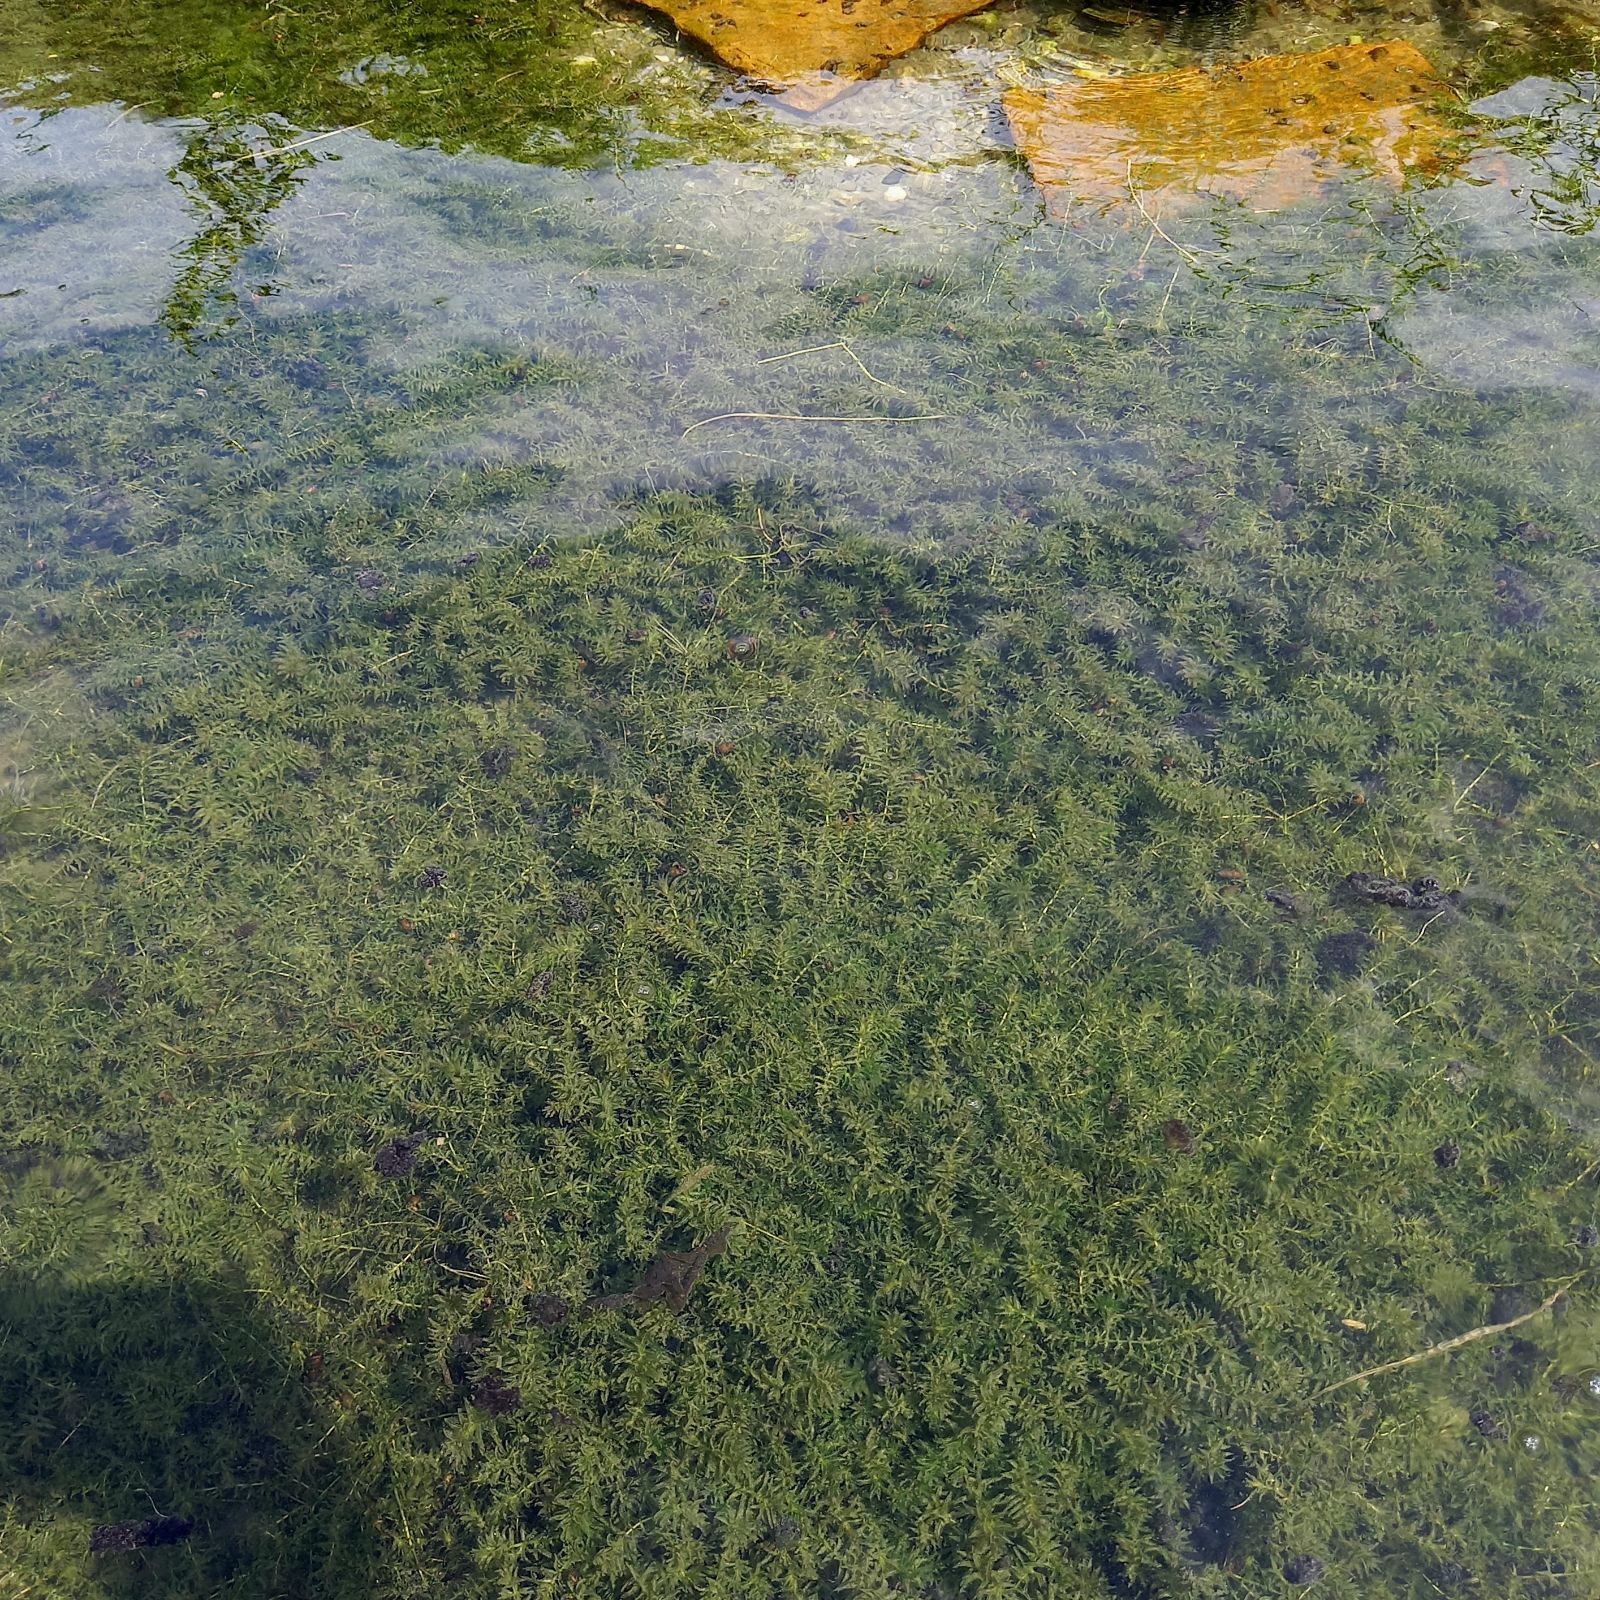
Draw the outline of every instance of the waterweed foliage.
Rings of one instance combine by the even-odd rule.
[[[969,1594],[1278,1592],[1288,1563],[1314,1555],[1333,1594],[1583,1593],[1595,1561],[1583,1508],[1595,1455],[1587,1146],[1563,1114],[1586,1097],[1591,1025],[1579,999],[1591,857],[1572,836],[1591,812],[1594,628],[1570,534],[1528,543],[1514,475],[1437,471],[1470,414],[1488,462],[1552,420],[1537,401],[1497,404],[1431,391],[1404,406],[1387,459],[1450,492],[1371,509],[1372,486],[1299,476],[1297,537],[1261,501],[1248,564],[1169,536],[1159,502],[1067,522],[1022,515],[925,554],[822,520],[802,485],[643,497],[617,532],[363,584],[309,515],[274,520],[282,580],[258,558],[93,566],[98,543],[35,511],[6,636],[10,700],[37,735],[4,859],[6,1112],[8,1558],[18,1575],[108,1594],[133,1576],[85,1556],[89,1525],[150,1512],[197,1518],[187,1544],[142,1555],[144,1593]],[[732,1230],[687,1307],[544,1322],[534,1302],[629,1289],[657,1251]],[[1432,924],[1339,899],[1343,873],[1377,864],[1483,890]],[[1562,1314],[1318,1401],[1340,1377],[1525,1310],[1570,1279]],[[63,465],[64,419],[20,460],[34,490]],[[1318,961],[1321,942],[1354,929],[1369,935],[1359,974]],[[395,1135],[419,1136],[412,1170],[387,1177],[373,1158]],[[1513,565],[1550,605],[1536,618],[1498,576]],[[60,391],[97,409],[92,379]]]
[[[559,332],[464,336],[361,295],[313,296],[314,265],[254,300],[270,228],[225,230],[145,317],[8,351],[0,412],[4,517],[0,843],[1,1594],[1163,1597],[1232,1594],[1585,1596],[1595,1588],[1594,981],[1596,637],[1592,415],[1581,352],[1522,337],[1524,307],[1583,299],[1596,265],[1580,231],[1544,250],[1483,243],[1442,199],[1215,228],[1189,263],[1022,228],[982,261],[833,244],[778,291],[743,259],[692,285],[723,317],[691,325],[647,229],[589,219],[474,171],[419,183],[420,207],[502,263],[605,285]],[[865,370],[771,368],[757,410],[954,414],[875,433],[745,418],[740,470],[701,471],[658,446],[716,408],[719,361],[812,347],[860,352]],[[227,145],[181,175],[215,212],[288,209],[324,169],[235,168]],[[1462,306],[1518,354],[1451,373],[1447,314]],[[91,1556],[95,1527],[192,1518],[182,1543]],[[21,241],[87,194],[8,190],[4,224]],[[1347,891],[1349,873],[1441,881],[1408,910]],[[633,382],[671,342],[706,352],[673,392]],[[675,1258],[703,1268],[678,1310],[637,1290]],[[1517,1324],[1405,1367],[1343,1383],[1481,1328]],[[552,443],[517,416],[578,418]]]

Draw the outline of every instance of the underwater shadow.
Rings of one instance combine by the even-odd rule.
[[[82,1532],[60,1548],[98,1595],[138,1595],[143,1600],[202,1600],[324,1596],[371,1591],[376,1574],[366,1520],[329,1438],[333,1420],[250,1296],[233,1286],[184,1280],[63,1286],[10,1274],[0,1281],[0,1484],[18,1520],[49,1535],[50,1523],[69,1518]]]

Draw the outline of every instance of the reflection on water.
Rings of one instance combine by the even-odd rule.
[[[1136,75],[1074,83],[1047,90],[1015,89],[1005,96],[1006,115],[1034,179],[1064,215],[1074,203],[1174,211],[1210,196],[1231,196],[1257,213],[1305,203],[1360,169],[1380,174],[1398,185],[1418,174],[1437,173],[1447,160],[1452,129],[1438,112],[1443,87],[1422,54],[1400,40],[1255,60],[1235,66]]]
[[[1195,17],[993,11],[803,122],[629,15],[290,14],[183,5],[108,42],[80,14],[0,0],[18,87],[0,106],[0,1254],[0,1572],[24,1594],[754,1596],[1589,1595],[1598,1569],[1589,1485],[1600,1457],[1595,1301],[1597,536],[1593,83],[1558,55],[1462,112],[1459,161],[1426,187],[1355,166],[1308,203],[1262,212],[1222,194],[1052,214],[1006,136],[1004,86],[1049,84],[1092,46],[1103,70],[1192,65]],[[1261,10],[1214,23],[1243,52],[1339,43],[1349,17]],[[1472,45],[1474,19],[1443,12],[1394,24],[1404,37]]]

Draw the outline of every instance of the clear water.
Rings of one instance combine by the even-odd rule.
[[[1595,915],[1600,883],[1597,99],[1581,13],[1269,7],[1131,18],[1001,8],[955,26],[822,114],[795,116],[632,10],[138,5],[119,12],[0,1],[0,1596],[1593,1596],[1600,1588],[1591,1478],[1600,1460]],[[1224,201],[1048,214],[999,114],[1004,86],[1321,47],[1357,34],[1416,42],[1459,93],[1460,160],[1404,190],[1354,170],[1311,203],[1264,213]]]

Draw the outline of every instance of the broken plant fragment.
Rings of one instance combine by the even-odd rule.
[[[89,1553],[107,1555],[124,1554],[143,1549],[175,1544],[188,1538],[194,1527],[193,1519],[185,1517],[153,1516],[148,1518],[95,1526],[90,1532]]]
[[[875,76],[889,61],[910,52],[945,24],[983,9],[991,0],[799,0],[651,0],[652,8],[665,13],[683,31],[701,42],[725,63],[777,93],[788,106],[805,111],[820,109],[848,91],[856,82]]]
[[[559,1295],[547,1292],[535,1295],[531,1301],[530,1308],[534,1321],[543,1328],[553,1328],[559,1326],[567,1320],[571,1309],[567,1300]]]
[[[1195,1152],[1197,1145],[1196,1137],[1189,1125],[1183,1120],[1174,1118],[1164,1122],[1162,1131],[1164,1144],[1168,1150],[1181,1155],[1190,1155]]]
[[[1446,88],[1413,45],[1395,42],[1340,46],[1305,54],[1265,57],[1239,64],[1009,90],[1003,103],[1013,136],[1053,214],[1063,214],[1072,203],[1134,203],[1153,192],[1165,203],[1197,192],[1232,197],[1265,212],[1316,196],[1339,172],[1363,167],[1398,185],[1412,170],[1436,171],[1443,165],[1450,131],[1432,104]]]
[[[875,1354],[867,1361],[866,1372],[868,1382],[873,1391],[881,1394],[901,1386],[904,1380],[901,1373],[887,1358],[880,1354]]]
[[[1346,875],[1342,883],[1344,894],[1351,899],[1401,909],[1421,911],[1432,915],[1455,910],[1461,896],[1457,891],[1445,891],[1435,877],[1427,876],[1418,878],[1411,884],[1384,876],[1363,872],[1353,872]]]
[[[389,1178],[401,1178],[409,1175],[417,1164],[417,1152],[428,1136],[425,1130],[394,1137],[376,1152],[373,1162],[374,1170],[381,1176]]]
[[[619,1310],[631,1305],[641,1307],[663,1301],[675,1312],[682,1312],[694,1287],[712,1258],[725,1252],[730,1238],[730,1226],[725,1225],[689,1251],[662,1251],[651,1264],[641,1281],[631,1291],[591,1298],[584,1307],[587,1312]]]
[[[498,1418],[512,1414],[521,1409],[523,1402],[522,1389],[502,1371],[488,1371],[478,1379],[473,1390],[473,1402],[491,1416]]]

